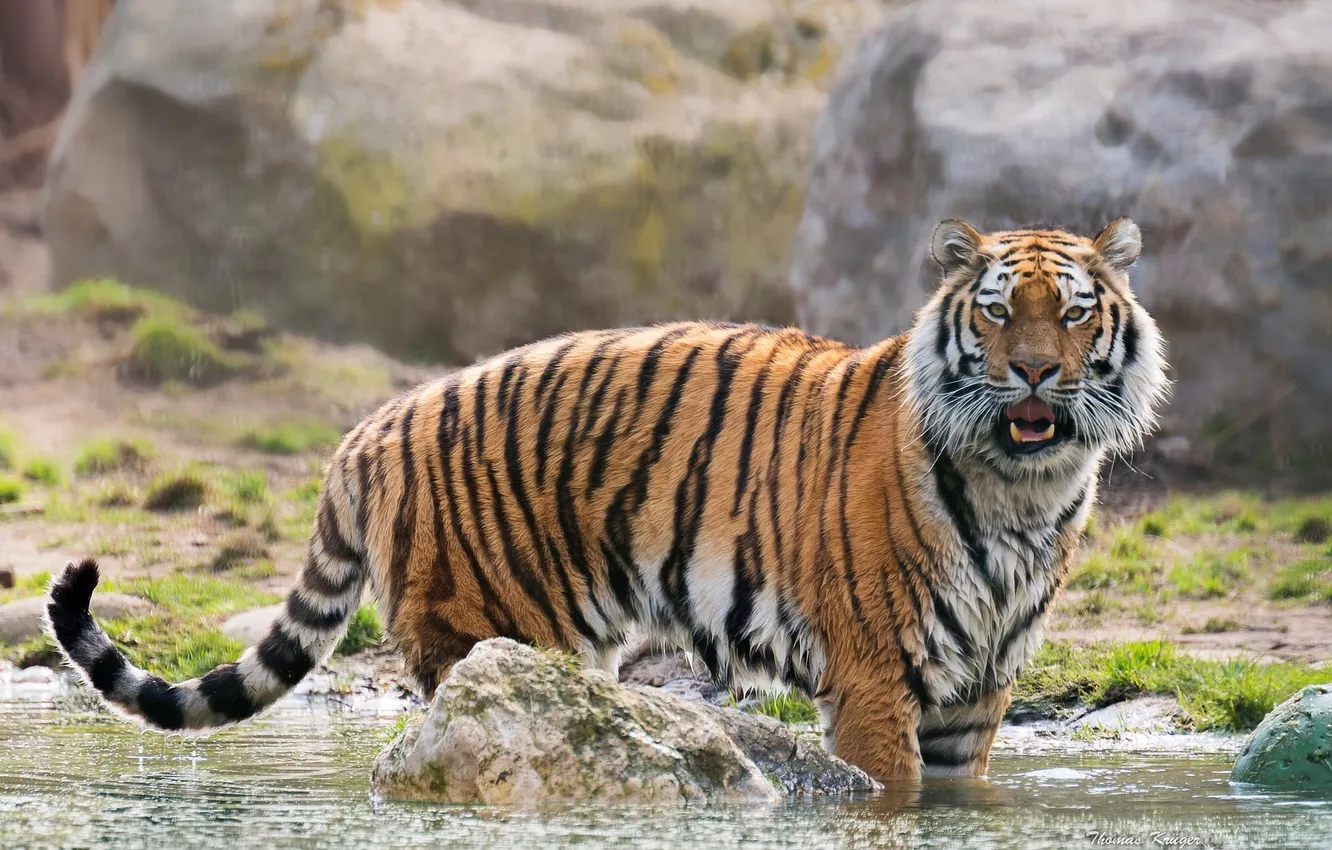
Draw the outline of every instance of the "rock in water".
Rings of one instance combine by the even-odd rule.
[[[779,722],[676,697],[649,687],[622,686],[606,672],[585,669],[573,658],[536,650],[506,638],[479,642],[440,685],[424,718],[411,723],[377,758],[372,774],[375,793],[391,798],[454,802],[528,804],[559,800],[648,801],[770,801],[792,792],[833,793],[870,790],[880,787],[864,773],[798,738]]]
[[[1018,16],[1009,4],[925,0],[907,6],[864,42],[835,87],[815,134],[805,209],[792,252],[792,287],[801,326],[863,343],[905,330],[941,275],[927,254],[932,229],[943,217],[964,217],[985,230],[1053,222],[1092,235],[1113,216],[1129,215],[1142,226],[1145,247],[1133,273],[1134,290],[1164,330],[1176,383],[1164,421],[1166,431],[1196,437],[1220,417],[1235,423],[1254,411],[1272,411],[1260,424],[1275,449],[1295,457],[1302,442],[1316,449],[1332,440],[1332,309],[1329,198],[1332,187],[1332,49],[1332,0],[1276,3],[1259,0],[1128,0],[1102,4],[1073,0],[1025,0]],[[1253,453],[1250,440],[1227,443],[1225,452]],[[1033,21],[1058,21],[1058,27],[1032,26]]]
[[[1308,686],[1270,712],[1253,732],[1239,754],[1231,776],[1231,782],[1252,784],[1274,789],[1301,790],[1313,789],[1332,790],[1332,684]]]

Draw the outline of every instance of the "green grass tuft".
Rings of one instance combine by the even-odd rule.
[[[367,604],[362,606],[353,614],[346,633],[335,650],[337,654],[344,655],[353,654],[367,648],[378,644],[383,637],[382,625],[377,609],[372,605]]]
[[[800,724],[813,723],[819,720],[819,711],[806,697],[790,692],[770,695],[761,700],[758,706],[753,709],[754,713],[766,715],[787,724]]]
[[[35,458],[28,461],[23,467],[23,477],[30,481],[50,486],[58,485],[63,478],[60,466],[53,460],[46,458]]]
[[[0,475],[0,505],[18,502],[21,498],[23,493],[23,484],[21,480],[15,477],[6,475]]]
[[[174,573],[163,577],[130,579],[108,582],[108,589],[140,596],[173,613],[183,617],[202,617],[229,614],[274,603],[281,599],[277,596],[254,588],[247,584],[214,577]]]
[[[130,287],[112,279],[89,279],[76,283],[53,295],[31,299],[26,306],[30,311],[38,313],[78,313],[102,320],[115,321],[127,324],[143,316],[151,314],[172,315],[181,314],[186,311],[179,303],[163,295]]]
[[[16,467],[18,454],[17,447],[18,441],[14,434],[8,430],[0,429],[0,470],[12,470]]]
[[[1276,600],[1297,600],[1326,595],[1327,590],[1332,589],[1332,559],[1322,558],[1305,559],[1282,567],[1274,577],[1268,589],[1269,598]]]
[[[151,486],[145,496],[143,506],[146,510],[158,512],[168,512],[194,509],[199,507],[205,502],[208,492],[207,483],[198,472],[188,469],[184,469],[161,476]]]
[[[1186,563],[1178,564],[1172,568],[1167,577],[1168,582],[1182,595],[1197,598],[1214,598],[1226,596],[1237,590],[1240,585],[1249,579],[1249,554],[1244,549],[1225,553],[1205,553]]]
[[[260,470],[239,470],[230,474],[225,478],[224,485],[226,492],[234,501],[248,505],[257,505],[266,504],[269,499],[268,481],[264,472]]]
[[[1309,515],[1299,521],[1294,534],[1296,540],[1302,543],[1320,545],[1332,538],[1332,519],[1324,515]]]
[[[257,428],[246,433],[239,441],[241,446],[268,454],[283,455],[293,455],[316,449],[322,449],[336,446],[342,437],[342,432],[324,423],[306,423],[287,423],[269,428]]]
[[[179,681],[200,676],[220,664],[235,661],[244,649],[239,642],[222,634],[218,629],[183,625],[166,616],[151,614],[107,623],[103,626],[107,633],[133,664],[170,681]]]
[[[208,386],[229,378],[240,371],[239,360],[225,353],[199,330],[187,324],[181,319],[159,318],[144,318],[134,329],[135,340],[127,365],[129,374],[133,377],[154,384],[175,381],[201,386]]]
[[[1014,703],[1019,706],[1046,703],[1068,706],[1081,702],[1101,706],[1140,694],[1156,693],[1177,695],[1195,729],[1243,732],[1255,726],[1273,707],[1306,685],[1325,681],[1327,672],[1296,661],[1262,665],[1246,658],[1221,661],[1199,659],[1180,653],[1174,645],[1161,640],[1080,646],[1061,641],[1043,646],[1026,668],[1014,688]]]
[[[225,534],[220,541],[219,550],[211,563],[212,570],[221,572],[234,569],[246,563],[268,557],[267,542],[259,532],[247,529],[238,529]]]
[[[151,449],[146,442],[138,440],[120,440],[98,439],[84,443],[80,448],[74,462],[74,472],[78,477],[90,477],[107,474],[123,470],[140,472],[145,469],[152,455]]]

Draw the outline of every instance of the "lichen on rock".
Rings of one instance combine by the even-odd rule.
[[[1252,733],[1239,754],[1231,776],[1231,782],[1251,784],[1273,789],[1332,791],[1332,684],[1308,686],[1272,710]]]
[[[502,638],[482,642],[457,664],[435,693],[427,715],[410,723],[378,757],[373,770],[374,791],[383,797],[434,801],[521,804],[575,800],[658,802],[703,801],[772,801],[793,793],[844,793],[878,788],[867,775],[796,736],[775,720],[685,700],[654,688],[619,684],[609,673],[587,669],[567,655],[539,650]]]

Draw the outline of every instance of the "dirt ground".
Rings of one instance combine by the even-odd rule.
[[[141,492],[166,470],[187,465],[200,465],[220,480],[237,471],[261,472],[272,495],[272,512],[283,531],[265,542],[264,562],[272,568],[254,571],[252,580],[268,591],[282,592],[301,563],[310,510],[290,495],[316,480],[329,444],[280,455],[248,445],[239,435],[289,422],[314,422],[339,433],[395,393],[444,370],[401,365],[363,346],[339,346],[283,337],[287,362],[296,364],[280,375],[227,380],[213,386],[151,385],[127,378],[124,365],[131,338],[130,325],[87,313],[31,311],[22,306],[46,291],[50,263],[41,234],[36,191],[0,194],[0,427],[16,435],[25,456],[52,459],[64,470],[59,484],[30,483],[19,501],[0,507],[0,564],[22,577],[59,568],[67,560],[95,553],[110,577],[166,574],[180,567],[213,561],[236,523],[216,502],[195,510],[135,520],[115,511],[90,508],[90,489],[107,486],[106,480],[78,478],[70,469],[79,450],[92,439],[138,440],[153,447],[150,467],[119,473],[117,481]],[[1169,638],[1187,652],[1210,657],[1251,656],[1321,662],[1332,658],[1332,603],[1314,599],[1281,602],[1267,597],[1263,576],[1309,553],[1275,537],[1265,543],[1250,581],[1205,597],[1159,592],[1146,596],[1119,589],[1068,589],[1060,595],[1048,635],[1077,642],[1153,638]],[[1148,461],[1134,469],[1119,463],[1108,472],[1097,519],[1100,528],[1123,526],[1175,499],[1198,496],[1201,476]],[[1214,538],[1185,536],[1153,543],[1151,558],[1175,560],[1196,557]],[[1093,537],[1092,548],[1108,544]]]

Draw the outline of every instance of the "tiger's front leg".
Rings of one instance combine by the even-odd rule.
[[[845,761],[858,767],[880,782],[919,780],[921,774],[921,758],[917,735],[920,718],[920,706],[901,674],[894,678],[891,672],[868,670],[839,678],[815,698],[823,719],[825,748]]]
[[[924,767],[924,775],[930,777],[982,777],[987,774],[991,748],[1001,722],[1011,700],[1011,687],[987,693],[966,702],[947,706],[931,706],[921,713],[917,736]]]

